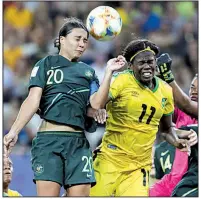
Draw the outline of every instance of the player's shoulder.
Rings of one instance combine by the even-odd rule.
[[[159,86],[165,89],[172,90],[171,86],[167,83],[158,77],[156,75],[155,77],[159,84]]]
[[[155,77],[157,82],[158,82],[158,88],[163,94],[167,96],[168,95],[172,95],[172,87],[167,83],[158,77]]]
[[[186,126],[182,126],[178,129],[186,130],[189,131],[191,129],[195,131],[197,134],[198,132],[198,124],[191,124]]]
[[[125,84],[124,83],[129,81],[128,75],[129,77],[131,75],[131,71],[129,70],[125,70],[123,71],[114,73],[112,77],[112,79],[111,84],[115,82],[121,82],[121,85]]]
[[[114,77],[121,77],[130,76],[132,74],[132,70],[127,69],[119,72],[114,73],[113,76]]]
[[[123,79],[128,80],[129,78],[127,77],[131,76],[132,72],[131,70],[126,69],[126,70],[119,72],[114,73],[112,77],[115,81],[115,79],[122,80]]]
[[[93,68],[89,65],[81,61],[80,61],[76,63],[78,64],[76,65],[80,65],[79,66],[84,68],[85,70],[89,70],[95,72],[94,68]]]
[[[8,189],[8,196],[22,196],[19,192],[14,190]]]
[[[166,148],[169,144],[167,141],[164,141],[156,145],[155,150],[158,150]]]
[[[42,58],[36,62],[35,66],[40,67],[46,67],[44,66],[48,65],[49,62],[51,57],[49,54],[48,56],[46,56]]]

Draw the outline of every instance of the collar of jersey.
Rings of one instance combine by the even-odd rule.
[[[61,55],[59,55],[59,59],[61,59],[66,62],[71,64],[75,64],[79,62],[72,62],[66,58]]]
[[[150,89],[153,93],[157,91],[155,90],[157,90],[159,85],[158,79],[155,75],[154,77],[156,85],[155,86],[152,91],[149,87],[148,87],[144,85],[139,81],[135,78],[134,73],[134,71],[133,70],[129,70],[130,74],[131,72],[133,76],[135,81],[141,86],[145,88],[146,88]]]

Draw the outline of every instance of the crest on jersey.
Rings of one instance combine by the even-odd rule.
[[[85,75],[90,78],[93,76],[93,73],[89,70],[85,72]]]
[[[36,164],[35,169],[35,173],[38,174],[42,174],[44,172],[44,168],[43,165],[39,164]]]
[[[162,108],[164,108],[167,100],[167,98],[162,98],[162,104],[161,102]]]

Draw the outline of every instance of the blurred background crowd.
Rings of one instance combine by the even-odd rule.
[[[165,1],[145,2],[139,1],[97,2],[61,2],[57,1],[45,2],[41,2],[37,1],[33,2],[25,2],[3,1],[3,64],[3,126],[4,134],[8,132],[16,117],[22,102],[28,94],[28,84],[31,71],[36,62],[40,59],[49,54],[54,54],[58,52],[53,43],[63,22],[65,17],[74,16],[81,19],[85,22],[90,11],[96,7],[102,5],[107,5],[117,9],[123,20],[123,26],[120,35],[112,41],[104,42],[97,41],[90,36],[88,48],[84,54],[81,61],[91,65],[95,70],[100,82],[102,81],[107,60],[120,54],[129,41],[133,39],[144,38],[149,39],[157,44],[161,49],[161,54],[167,52],[169,53],[173,60],[172,68],[177,82],[184,92],[188,93],[190,83],[193,77],[198,71],[198,2],[171,2]],[[25,184],[24,175],[19,173],[23,171],[19,165],[19,171],[14,160],[24,157],[23,161],[29,161],[31,141],[37,132],[37,129],[41,121],[36,114],[19,135],[18,144],[13,152],[14,170],[16,166],[16,175],[13,177],[19,179]],[[97,140],[100,139],[104,131],[104,125],[97,130],[93,137],[89,137],[93,149],[97,144]],[[25,195],[29,196],[34,195],[34,190],[29,190],[19,187],[19,181],[14,180],[18,182],[18,191]],[[29,183],[29,188],[34,189]]]

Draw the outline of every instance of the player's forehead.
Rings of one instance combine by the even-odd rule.
[[[74,37],[78,37],[82,38],[87,39],[87,34],[86,30],[85,30],[82,28],[76,28],[72,29],[72,30],[70,34],[70,35]]]
[[[149,51],[145,51],[140,53],[135,57],[135,61],[139,62],[142,61],[154,60],[155,58],[155,54],[154,56],[153,52]]]
[[[192,86],[197,86],[197,77],[196,77],[192,80],[191,85]]]

